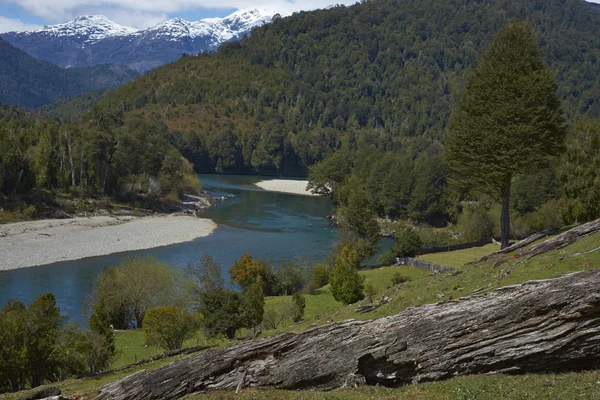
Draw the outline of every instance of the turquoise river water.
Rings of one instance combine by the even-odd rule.
[[[27,302],[46,292],[54,293],[61,311],[77,322],[84,322],[83,305],[92,290],[95,277],[104,265],[116,265],[124,257],[138,255],[151,255],[180,268],[199,261],[203,254],[210,254],[226,270],[245,252],[259,258],[276,261],[283,259],[292,260],[299,256],[306,256],[315,261],[324,260],[337,237],[335,229],[325,217],[332,212],[330,202],[324,198],[275,193],[261,190],[252,184],[261,178],[244,176],[200,175],[205,189],[216,196],[227,196],[226,200],[209,209],[202,217],[211,219],[219,225],[212,235],[189,242],[152,249],[57,263],[43,266],[0,272],[0,306],[11,298]]]

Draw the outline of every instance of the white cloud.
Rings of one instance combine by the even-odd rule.
[[[353,4],[358,0],[277,0],[269,2],[265,0],[259,0],[255,3],[249,3],[245,0],[111,0],[1,0],[5,3],[9,3],[19,6],[29,14],[44,19],[50,23],[58,23],[68,21],[81,15],[92,14],[103,14],[123,25],[135,26],[141,28],[150,26],[160,22],[177,13],[196,10],[200,8],[209,9],[219,9],[230,8],[241,9],[259,7],[266,7],[282,14],[287,14],[297,11],[325,8],[332,4]]]
[[[33,24],[28,24],[19,19],[8,18],[0,16],[0,33],[10,32],[15,31],[26,31],[39,29],[41,26]]]

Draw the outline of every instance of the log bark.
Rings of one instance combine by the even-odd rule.
[[[532,257],[549,251],[567,246],[573,243],[579,239],[594,233],[600,231],[600,219],[580,225],[565,232],[555,237],[538,244],[522,250],[516,255],[517,258],[524,256]],[[551,233],[550,229],[537,233],[527,238],[504,249],[500,250],[473,262],[467,263],[467,265],[480,263],[496,257],[501,254],[509,253],[522,248],[534,242],[547,236]]]
[[[520,251],[518,255],[520,257],[526,256],[530,258],[549,251],[565,247],[584,237],[594,233],[600,231],[600,219],[599,219],[580,225],[565,232],[555,237],[526,249]]]
[[[244,387],[263,387],[287,389],[333,389],[363,384],[395,387],[404,384],[441,380],[468,374],[541,372],[583,370],[597,367],[600,351],[600,270],[569,275],[552,280],[530,282],[500,289],[482,296],[473,296],[449,302],[408,309],[397,315],[372,321],[348,321],[297,333],[288,333],[276,337],[235,345],[219,351],[208,351],[178,361],[149,373],[141,372],[100,388],[97,399],[177,399],[190,393],[214,390],[236,390],[243,377]]]

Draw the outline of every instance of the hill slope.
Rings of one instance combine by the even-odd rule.
[[[0,35],[6,40],[34,57],[48,61],[64,68],[92,66],[102,64],[112,64],[125,65],[141,72],[177,60],[183,53],[196,54],[201,51],[211,51],[217,49],[225,41],[238,39],[249,33],[251,29],[270,21],[274,13],[265,9],[239,10],[224,18],[213,18],[192,22],[179,19],[172,19],[144,30],[119,25],[100,15],[83,16],[67,23],[45,27],[39,30],[30,32],[11,32]]]
[[[0,39],[0,103],[35,108],[51,103],[60,99],[71,97],[89,91],[122,85],[139,75],[136,72],[125,67],[101,65],[90,68],[79,68],[66,70],[44,61],[37,60],[11,45],[7,41]]]
[[[341,139],[355,147],[374,145],[380,150],[396,149],[412,143],[422,150],[442,136],[451,108],[479,54],[500,26],[511,20],[530,20],[537,28],[541,48],[558,81],[558,93],[569,118],[575,119],[582,115],[600,116],[600,49],[600,16],[584,0],[516,1],[501,0],[496,2],[424,0],[417,2],[402,0],[375,0],[352,6],[295,14],[288,18],[277,18],[270,24],[254,30],[252,36],[239,42],[224,43],[217,54],[187,57],[155,71],[108,97],[101,107],[126,110],[126,116],[135,115],[161,119],[169,128],[172,140],[199,169],[207,171],[303,174],[307,166],[319,161],[339,146]]]

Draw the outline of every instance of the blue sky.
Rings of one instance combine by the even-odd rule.
[[[302,10],[310,10],[327,7],[332,4],[353,4],[358,0],[254,0],[250,2],[246,0],[0,0],[0,32],[30,30],[37,29],[44,25],[55,24],[68,21],[82,15],[102,14],[119,24],[141,28],[152,26],[171,18],[177,17],[192,21],[210,17],[223,17],[230,14],[238,9],[257,8],[266,8],[283,15]]]
[[[353,4],[358,0],[254,0],[250,2],[246,0],[0,0],[0,32],[30,30],[37,29],[44,25],[66,22],[82,15],[101,14],[120,24],[140,28],[150,27],[173,17],[178,17],[193,21],[209,17],[223,17],[238,9],[261,7],[267,8],[283,15],[296,11],[324,8],[332,4]],[[599,4],[600,0],[589,0]]]

